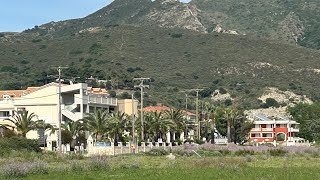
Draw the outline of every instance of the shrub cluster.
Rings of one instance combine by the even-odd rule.
[[[146,152],[146,155],[155,156],[159,156],[168,155],[169,154],[168,151],[167,151],[163,149],[152,149],[148,152]]]
[[[4,165],[0,170],[0,175],[5,178],[9,178],[24,177],[30,174],[47,174],[49,169],[47,163],[42,161],[34,161],[32,162],[21,163],[17,162],[10,162]]]
[[[0,156],[3,156],[10,153],[12,151],[20,151],[37,152],[41,152],[41,150],[39,146],[38,141],[36,140],[27,139],[22,137],[11,137],[9,138],[0,138]]]
[[[271,156],[283,156],[287,154],[289,152],[283,149],[269,149],[268,152]]]

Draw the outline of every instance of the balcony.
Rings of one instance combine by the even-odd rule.
[[[111,98],[99,95],[93,94],[85,95],[81,96],[80,94],[74,94],[74,103],[77,104],[101,104],[113,106],[117,106],[117,98]]]
[[[251,131],[261,132],[260,131],[262,130],[259,128],[252,128]]]
[[[117,99],[115,98],[98,97],[96,97],[98,96],[89,96],[89,100],[88,103],[97,104],[104,104],[108,105],[117,106]]]
[[[299,129],[297,128],[288,128],[288,132],[299,132]]]
[[[263,128],[260,130],[265,131],[272,132],[273,130],[273,128]]]

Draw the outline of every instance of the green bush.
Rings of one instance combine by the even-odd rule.
[[[24,177],[30,174],[48,174],[49,168],[48,169],[48,165],[46,162],[39,161],[35,161],[31,162],[27,162],[23,163],[17,162],[9,162],[0,168],[0,176],[4,177],[5,178],[19,178]]]
[[[271,156],[283,156],[289,152],[283,149],[269,149],[268,152]]]
[[[195,153],[189,150],[181,149],[177,149],[179,150],[175,150],[173,153],[179,156],[183,156],[188,157],[193,156]]]
[[[3,155],[12,151],[26,151],[37,152],[41,152],[41,150],[39,146],[38,141],[36,140],[27,139],[22,137],[18,137],[12,136],[14,137],[6,138],[0,138],[0,156],[4,156]]]
[[[219,150],[219,152],[224,156],[232,154],[231,153],[231,151],[226,149],[222,149],[224,150]]]
[[[167,151],[163,149],[152,149],[148,152],[146,152],[147,155],[154,156],[159,156],[168,155],[169,154],[168,151]]]
[[[250,150],[239,150],[234,153],[236,154],[234,155],[239,156],[253,155],[256,153],[254,151]]]
[[[194,142],[200,145],[205,143],[205,141],[199,139],[195,139]]]
[[[211,151],[205,150],[201,150],[197,152],[202,156],[209,157],[220,157],[224,155],[220,152],[215,150]]]

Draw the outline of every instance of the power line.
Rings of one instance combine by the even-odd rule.
[[[62,153],[62,147],[61,130],[61,122],[62,118],[61,107],[62,102],[60,101],[62,101],[61,94],[61,74],[63,69],[67,69],[68,68],[67,66],[63,67],[64,66],[60,66],[56,67],[52,67],[52,68],[57,69],[58,73],[59,86],[58,91],[59,96],[58,105],[58,144],[59,152]]]
[[[144,96],[143,92],[144,88],[149,88],[149,85],[145,85],[144,82],[146,81],[150,81],[150,78],[134,78],[133,81],[140,81],[140,84],[138,85],[133,86],[136,88],[137,87],[141,89],[141,108],[140,106],[141,110],[141,138],[144,139],[144,124],[143,120],[144,122],[143,111],[143,96]]]
[[[189,89],[192,91],[196,91],[196,119],[198,123],[198,136],[199,140],[201,138],[200,135],[201,137],[200,129],[201,131],[200,121],[198,117],[198,103],[199,97],[198,99],[199,93],[199,91],[205,90],[203,89],[195,88],[197,89]]]

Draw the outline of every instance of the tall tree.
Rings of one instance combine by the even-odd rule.
[[[89,114],[87,118],[86,116],[83,120],[85,129],[87,130],[95,136],[96,141],[101,141],[104,137],[105,135],[108,131],[108,121],[109,115],[107,111],[99,110],[97,110],[92,113]]]
[[[293,119],[300,123],[298,136],[310,141],[316,141],[320,140],[320,103],[316,103],[309,105],[310,104],[305,104],[299,103],[301,104],[298,104],[293,107],[288,108],[289,113],[292,115]]]
[[[20,112],[14,111],[12,116],[9,117],[9,119],[5,119],[5,121],[9,121],[14,124],[14,126],[6,125],[7,126],[14,128],[16,128],[19,133],[24,137],[26,137],[26,135],[29,131],[36,130],[41,128],[46,129],[51,129],[53,132],[54,128],[51,125],[47,124],[42,120],[38,120],[38,119],[37,115],[33,113],[30,113],[26,110],[24,110]]]
[[[80,131],[84,129],[83,124],[81,120],[77,121],[67,120],[69,121],[66,121],[62,124],[61,125],[63,137],[62,135],[62,142],[64,143],[68,143],[73,144],[70,146],[72,146],[76,143],[72,143],[74,142],[76,137],[78,136]]]
[[[110,136],[114,138],[114,143],[117,144],[119,140],[122,140],[122,136],[124,132],[127,128],[129,123],[128,119],[129,119],[127,115],[124,113],[118,112],[114,112],[109,116],[109,120],[108,125],[109,123],[110,130],[109,132]]]
[[[174,124],[174,126],[171,126],[171,133],[172,131],[174,135],[178,135],[178,138],[180,138],[181,133],[185,131],[187,127],[186,126],[186,118],[184,116],[183,112],[180,110],[171,109],[169,110],[164,111],[164,119],[169,120],[170,124],[172,121]]]
[[[228,107],[223,110],[223,117],[227,122],[227,134],[228,142],[229,144],[232,140],[231,139],[231,128],[235,126],[234,125],[237,119],[240,118],[240,114],[239,113],[236,109],[232,107]]]

